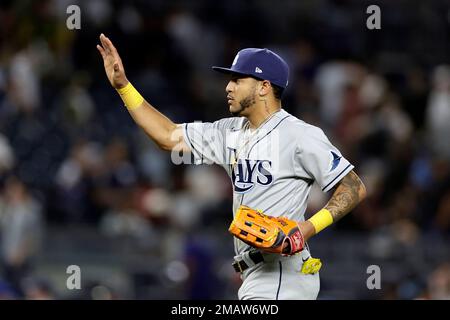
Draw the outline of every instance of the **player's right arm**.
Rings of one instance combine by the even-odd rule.
[[[110,39],[101,33],[100,38],[101,45],[96,46],[103,59],[106,74],[111,84],[118,92],[125,103],[130,114],[134,120],[145,132],[161,149],[169,151],[172,150],[182,150],[189,153],[190,148],[184,141],[181,125],[176,124],[160,112],[144,99],[140,95],[131,85],[126,76],[122,62],[117,50],[112,43]]]

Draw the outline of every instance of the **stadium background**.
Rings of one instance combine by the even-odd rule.
[[[231,185],[224,172],[214,166],[177,166],[138,129],[105,77],[102,62],[95,46],[102,31],[111,38],[120,52],[129,78],[143,95],[175,122],[211,121],[228,116],[224,88],[227,80],[211,71],[211,65],[229,65],[238,49],[245,47],[268,47],[281,54],[291,64],[291,82],[282,105],[288,112],[321,127],[355,166],[368,187],[368,199],[344,219],[309,242],[314,255],[324,260],[319,299],[450,299],[450,2],[442,0],[426,1],[287,0],[283,1],[162,1],[53,0],[41,1],[0,1],[0,250],[0,298],[14,299],[235,299],[240,280],[231,267],[233,252],[231,236],[226,232],[231,219]],[[81,7],[81,30],[66,29],[66,8],[72,3]],[[381,30],[366,29],[366,8],[373,3],[381,7]],[[66,289],[67,266],[76,265],[81,267],[82,290]],[[374,264],[381,268],[381,290],[366,289],[367,267]],[[310,198],[308,215],[321,207],[328,199],[315,189]]]

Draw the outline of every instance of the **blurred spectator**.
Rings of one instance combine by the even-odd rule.
[[[43,238],[43,229],[44,223],[42,213],[42,206],[30,193],[27,187],[16,176],[12,176],[7,179],[4,189],[4,193],[0,201],[0,221],[2,257],[5,279],[11,283],[17,292],[22,293],[21,280],[31,272],[33,268],[34,259],[40,251]]]
[[[175,210],[173,200],[174,196],[170,195],[167,189],[161,188],[152,188],[143,186],[136,192],[135,201],[135,206],[138,211],[145,217],[150,220],[153,224],[157,225],[164,224],[168,223],[169,218],[172,212]]]
[[[99,227],[101,232],[107,236],[122,239],[122,241],[131,240],[131,246],[136,246],[140,249],[152,249],[158,246],[158,238],[156,237],[154,229],[150,222],[137,212],[131,209],[127,209],[123,208],[122,210],[117,209],[108,211],[102,216]]]
[[[18,107],[18,109],[24,112],[30,112],[39,107],[41,103],[40,90],[40,84],[37,73],[33,70],[32,53],[28,51],[18,52],[11,60],[10,73],[10,88],[9,92],[11,101]]]
[[[320,116],[326,125],[330,126],[338,121],[342,111],[343,98],[344,96],[346,86],[352,83],[352,75],[349,71],[355,65],[339,61],[334,61],[332,62],[324,63],[319,68],[316,75],[315,84],[318,90],[318,95],[320,99]]]
[[[135,153],[136,160],[142,176],[151,184],[157,186],[164,188],[170,188],[172,183],[170,176],[170,171],[172,167],[170,156],[171,155],[159,149],[153,142],[149,141],[144,132],[136,132],[134,139],[136,154]]]
[[[0,177],[1,177],[11,170],[14,166],[15,162],[14,154],[12,149],[7,138],[4,135],[0,134]]]
[[[442,65],[435,68],[432,76],[432,90],[429,99],[426,113],[427,121],[427,127],[429,131],[428,140],[430,142],[430,146],[435,155],[450,160],[450,145],[445,137],[450,137],[450,126],[448,125],[450,121],[450,66],[446,65]]]
[[[92,212],[95,208],[93,196],[94,181],[98,175],[102,173],[102,159],[103,155],[101,146],[97,143],[84,141],[81,141],[72,147],[68,158],[63,161],[56,174],[55,185],[55,194],[56,198],[52,203],[53,207],[57,210],[58,214],[54,216],[55,221],[62,221],[68,223],[74,223],[95,221]]]
[[[434,222],[435,222],[436,226],[440,231],[445,232],[448,234],[450,231],[450,190],[447,190],[438,205],[437,210],[436,218]]]
[[[437,266],[428,277],[427,286],[424,298],[435,300],[450,300],[450,264],[448,261]]]
[[[33,277],[29,277],[24,279],[22,287],[24,292],[25,297],[24,298],[28,300],[53,300],[54,296],[53,289],[51,284],[48,280],[41,278]]]
[[[87,88],[89,81],[87,74],[76,74],[63,94],[63,106],[59,112],[63,113],[61,119],[68,134],[75,139],[80,136],[80,130],[89,126],[94,114],[94,102]]]
[[[102,160],[102,165],[104,166],[103,175],[101,178],[103,185],[114,188],[124,188],[132,186],[137,182],[136,170],[131,162],[130,156],[130,151],[126,141],[118,137],[112,137],[111,141],[107,145],[104,152],[104,157]]]
[[[187,285],[188,295],[187,293],[187,298],[191,300],[204,300],[217,299],[217,286],[219,283],[213,270],[213,249],[209,246],[210,241],[206,237],[202,236],[194,237],[188,237],[185,249],[185,258],[189,273],[189,277]]]
[[[413,123],[416,130],[423,130],[425,122],[425,115],[427,104],[428,97],[429,93],[429,85],[427,81],[425,72],[419,67],[415,67],[408,71],[407,72],[407,87],[403,96],[403,102],[402,100],[403,109],[407,112]]]
[[[0,300],[10,300],[19,298],[19,297],[16,291],[6,282],[1,279],[0,280]]]

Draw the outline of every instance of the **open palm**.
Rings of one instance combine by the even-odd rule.
[[[98,49],[103,59],[105,71],[109,81],[114,88],[118,89],[124,87],[128,82],[127,77],[126,79],[124,68],[120,57],[116,49],[109,38],[102,33],[100,36],[101,45],[97,45],[97,49]]]

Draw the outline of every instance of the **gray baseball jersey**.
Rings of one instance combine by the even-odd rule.
[[[183,132],[185,141],[191,148],[195,164],[217,164],[222,166],[227,172],[231,179],[233,188],[233,214],[241,204],[257,209],[261,209],[264,213],[274,216],[284,216],[297,221],[303,221],[309,194],[313,183],[317,183],[324,192],[328,191],[354,168],[330,142],[322,130],[299,119],[280,108],[257,129],[252,131],[249,127],[249,121],[243,117],[226,118],[210,123],[193,122],[183,124]],[[249,249],[248,245],[234,237],[236,255],[241,254]]]

